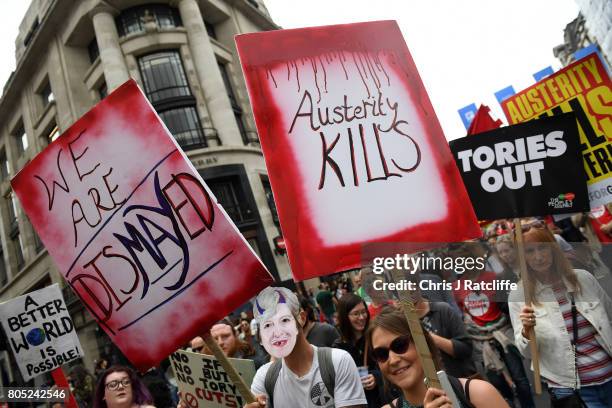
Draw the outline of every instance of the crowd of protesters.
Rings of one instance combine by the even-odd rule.
[[[553,406],[612,407],[612,302],[609,294],[611,257],[605,245],[612,240],[612,216],[605,206],[601,211],[556,222],[551,219],[526,219],[516,226],[509,220],[499,220],[483,226],[484,239],[474,242],[453,244],[430,253],[450,257],[483,257],[485,267],[460,273],[444,268],[428,268],[406,273],[408,279],[435,282],[488,282],[504,280],[517,284],[516,289],[502,293],[491,290],[470,290],[459,284],[446,289],[413,292],[414,309],[421,321],[426,341],[438,368],[445,370],[459,404],[466,407],[534,407],[534,383],[530,373],[531,356],[530,343],[536,336],[541,380]],[[300,286],[292,292],[285,288],[274,288],[276,303],[267,300],[273,310],[285,302],[298,333],[293,352],[281,358],[271,358],[262,345],[262,328],[267,326],[267,312],[247,310],[220,321],[211,328],[210,335],[228,357],[253,360],[258,371],[251,387],[258,400],[247,407],[284,406],[301,401],[298,406],[419,407],[450,407],[450,395],[424,383],[424,371],[397,294],[374,289],[373,281],[390,277],[372,273],[371,267],[328,277],[315,287]],[[105,359],[96,362],[93,376],[82,366],[73,367],[69,377],[73,394],[81,408],[155,407],[161,408],[181,406],[170,370],[157,368],[141,377],[128,367],[108,364]],[[311,387],[316,376],[327,370],[335,373],[328,394],[319,389],[314,400]],[[211,354],[201,334],[184,347],[191,352]],[[525,269],[522,273],[516,239],[517,228],[523,233]],[[331,369],[317,359],[328,348]],[[275,370],[276,380],[268,379],[270,370]],[[311,375],[315,376],[307,386],[303,380]]]

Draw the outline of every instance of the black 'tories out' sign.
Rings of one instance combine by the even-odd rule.
[[[535,216],[589,211],[589,203],[585,176],[582,159],[579,153],[579,138],[575,117],[572,113],[558,115],[498,129],[451,141],[450,146],[477,216],[480,220],[503,218]]]

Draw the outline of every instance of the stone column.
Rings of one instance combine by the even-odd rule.
[[[182,21],[186,29],[191,53],[200,84],[213,125],[217,131],[222,145],[244,145],[234,114],[217,62],[198,4],[196,0],[178,0],[178,5]]]
[[[101,61],[103,67],[104,75],[108,91],[110,92],[129,79],[129,72],[121,48],[113,14],[114,9],[102,3],[89,13],[92,18]]]

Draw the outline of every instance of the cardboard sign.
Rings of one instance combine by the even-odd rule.
[[[374,242],[452,242],[475,237],[480,234],[472,209],[437,119],[397,24],[393,21],[377,22],[263,32],[237,36],[236,40],[277,206],[294,278],[300,280],[361,267],[360,251],[363,244]]]
[[[579,151],[579,140],[574,114],[561,115],[517,125],[506,127],[451,141],[450,146],[479,219],[491,219],[520,217],[588,211],[589,203],[585,176]]]
[[[178,347],[205,330],[272,282],[272,278],[228,217],[133,81],[128,81],[85,115],[12,179],[12,185],[32,223],[65,278],[106,332],[135,366],[142,370],[155,365]]]
[[[573,111],[576,115],[581,144],[580,148],[583,156],[588,185],[590,204],[592,208],[612,202],[612,110],[609,106],[612,102],[612,84],[609,77],[596,54],[592,54],[581,60],[577,61],[530,87],[509,98],[501,104],[509,123],[513,124],[559,113]]]
[[[170,359],[175,375],[181,398],[189,408],[209,408],[232,407],[241,407],[245,405],[245,400],[222,367],[220,362],[216,360],[214,356],[199,354],[179,350],[172,354]],[[255,364],[253,360],[229,358],[230,362],[247,384],[251,384],[256,373]]]
[[[84,354],[75,330],[74,324],[68,312],[61,291],[56,283],[45,288],[35,291],[0,304],[0,318],[9,343],[13,352],[24,380],[28,381],[34,377],[51,371],[64,364],[82,357]]]

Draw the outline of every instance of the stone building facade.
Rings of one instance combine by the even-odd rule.
[[[240,33],[277,29],[261,0],[80,0],[33,0],[21,24],[16,43],[16,68],[4,88],[0,103],[0,302],[56,282],[62,287],[86,354],[89,370],[94,359],[112,345],[67,287],[11,191],[9,180],[31,159],[110,92],[129,78],[136,80],[162,119],[245,237],[278,281],[290,279],[287,257],[275,248],[274,239],[281,235],[271,191],[233,38]],[[0,352],[0,367],[3,384],[13,379],[10,358],[5,350]]]

